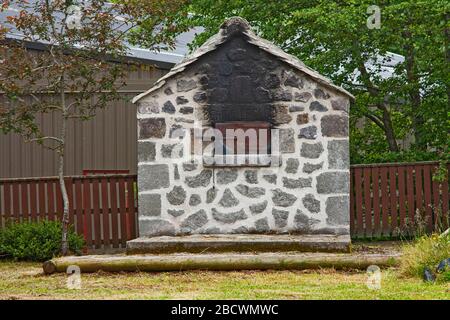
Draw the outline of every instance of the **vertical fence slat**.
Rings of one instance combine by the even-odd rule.
[[[120,241],[123,247],[126,243],[127,233],[128,228],[127,227],[126,210],[125,206],[126,202],[125,187],[125,181],[122,177],[118,179],[119,181],[119,206],[120,218],[120,222],[121,228],[120,226],[121,234]]]
[[[443,226],[442,212],[442,208],[440,198],[440,193],[441,185],[439,181],[435,180],[432,178],[432,182],[433,204],[433,230],[436,231],[440,231],[440,229],[439,228]],[[434,167],[432,170],[432,177],[435,174],[438,168]]]
[[[111,211],[111,231],[113,247],[118,249],[119,245],[119,236],[118,217],[118,209],[117,188],[117,179],[115,178],[111,178],[110,181],[109,187],[110,191]]]
[[[30,213],[31,221],[35,222],[37,219],[37,186],[35,182],[31,182],[33,183],[30,183]]]
[[[397,168],[393,166],[389,168],[389,188],[390,206],[391,232],[393,236],[397,233],[398,221],[398,208],[397,203],[398,205],[397,183]]]
[[[351,170],[350,173],[350,232],[352,235],[355,234],[355,224],[356,220],[355,215],[355,198],[354,191],[355,189],[354,184],[355,186],[354,177],[354,170]]]
[[[10,221],[11,217],[11,184],[8,182],[7,181],[4,185],[4,213],[6,222]]]
[[[54,195],[54,181],[49,181],[51,180],[47,181],[47,197],[48,215],[48,219],[53,221],[55,218],[55,214]]]
[[[414,214],[415,220],[413,226],[414,226],[416,222],[420,221],[420,217],[424,214],[424,206],[423,199],[424,195],[423,182],[423,172],[424,166],[418,165],[416,165],[412,168],[414,168],[415,176],[415,207]]]
[[[20,182],[14,182],[13,185],[13,195],[12,193],[13,199],[13,211],[14,219],[17,223],[18,222],[20,221],[20,207],[19,190]]]
[[[109,225],[110,227],[109,210],[110,206],[109,202],[108,193],[108,184],[109,182],[107,178],[102,178],[101,181],[101,187],[102,205],[102,209],[103,231],[103,241],[104,245],[109,246],[110,244],[110,230]]]
[[[383,166],[380,170],[381,182],[381,194],[382,216],[382,232],[383,236],[387,236],[390,234],[389,221],[389,201],[388,178],[388,168]]]
[[[92,219],[91,214],[92,210],[91,201],[91,196],[90,183],[89,179],[85,178],[84,180],[83,178],[83,224],[84,234],[87,248],[91,248],[92,246]]]
[[[450,180],[447,176],[447,181],[442,182],[442,200],[443,220],[443,226],[445,229],[449,227],[449,180]],[[450,171],[450,166],[448,166],[447,170]],[[450,174],[447,175],[450,176]]]
[[[432,198],[431,189],[431,173],[430,166],[426,165],[423,167],[424,189],[424,199],[425,221],[427,228],[427,232],[431,232],[433,228],[432,209],[432,201],[431,196]]]
[[[405,226],[406,218],[406,207],[405,203],[406,199],[405,186],[405,169],[403,166],[399,166],[398,169],[398,180],[399,202],[399,215],[400,231],[402,231]]]
[[[22,212],[22,221],[29,222],[30,220],[29,208],[28,204],[29,196],[28,188],[28,184],[27,182],[23,182],[21,185],[21,192]]]
[[[374,222],[374,235],[377,237],[381,235],[381,228],[380,207],[380,200],[379,179],[379,168],[375,167],[373,168],[372,169],[372,173],[373,195],[373,200]]]
[[[101,235],[100,204],[99,186],[99,182],[98,178],[94,178],[92,179],[93,197],[93,209],[94,218],[93,216],[94,222],[94,234],[95,238],[94,241],[96,249],[101,247]]]
[[[135,212],[136,214],[135,201],[134,181],[135,180],[131,178],[127,178],[127,192],[128,218],[129,232],[127,240],[130,240],[136,237],[136,217]]]
[[[372,198],[371,193],[371,169],[369,168],[365,168],[363,169],[364,181],[364,198],[365,220],[365,233],[366,237],[372,237],[373,233],[372,222],[372,209],[371,202]]]
[[[363,205],[362,192],[362,184],[361,177],[362,169],[360,168],[356,168],[355,171],[355,192],[356,210],[357,226],[356,232],[359,238],[364,236],[363,217],[363,210],[362,203]]]
[[[75,183],[75,195],[74,193],[75,205],[76,225],[76,229],[78,234],[84,234],[83,229],[83,221],[82,223],[83,210],[82,205],[83,201],[82,192],[82,187],[81,180],[76,178]]]
[[[46,220],[46,201],[45,186],[45,182],[46,181],[42,180],[38,182],[39,203],[39,213],[38,217],[39,221],[43,221]]]
[[[413,166],[408,166],[407,169],[407,193],[408,215],[408,227],[410,228],[414,228],[415,226],[415,216],[414,199],[415,201],[414,192],[414,170]]]

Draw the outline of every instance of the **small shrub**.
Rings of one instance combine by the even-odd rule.
[[[0,254],[5,255],[14,259],[21,260],[44,261],[50,259],[59,254],[61,248],[62,224],[56,221],[44,221],[38,222],[10,223],[4,230],[0,230]],[[73,232],[73,230],[69,230],[68,235],[68,240],[69,250],[73,253],[78,254],[84,245],[84,239]]]
[[[408,276],[422,277],[425,268],[427,267],[434,271],[439,262],[450,257],[450,235],[440,236],[437,234],[428,236],[424,236],[418,239],[414,243],[404,245],[402,251],[402,255],[400,267],[400,270],[403,275]],[[441,280],[448,281],[449,275],[447,271],[438,276]]]

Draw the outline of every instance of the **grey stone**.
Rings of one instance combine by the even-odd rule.
[[[322,117],[321,121],[322,135],[330,137],[348,137],[348,117],[341,115],[326,115]]]
[[[181,79],[177,81],[177,91],[180,92],[186,92],[191,90],[197,87],[195,80],[191,79]]]
[[[193,97],[193,100],[198,103],[203,103],[207,101],[207,96],[205,92],[204,92],[198,91],[200,92],[196,92]]]
[[[226,224],[232,224],[240,220],[244,220],[248,218],[247,214],[245,212],[243,208],[238,211],[227,213],[223,213],[214,208],[212,208],[212,215],[215,220]]]
[[[290,73],[286,73],[286,78],[283,85],[297,88],[301,88],[303,85],[301,79],[294,74]]]
[[[219,200],[219,205],[223,207],[232,207],[238,205],[239,203],[238,199],[235,197],[229,188],[226,188],[220,201]]]
[[[213,187],[214,188],[210,188],[207,192],[207,196],[206,203],[211,203],[215,200],[217,193],[217,189]]]
[[[292,179],[285,177],[283,177],[283,185],[285,188],[292,189],[303,188],[312,186],[312,178],[304,178]]]
[[[316,139],[317,137],[317,127],[315,126],[307,126],[309,127],[301,128],[299,133],[298,138],[311,139]]]
[[[186,107],[181,107],[179,111],[180,113],[185,114],[192,114],[194,111],[193,107],[184,106]]]
[[[246,170],[244,173],[245,178],[247,183],[252,184],[257,184],[258,182],[257,175],[257,171],[255,170]]]
[[[249,231],[247,227],[243,226],[242,226],[240,227],[239,227],[235,229],[233,229],[231,233],[236,234],[245,234],[249,233]]]
[[[302,145],[300,153],[302,157],[315,159],[319,157],[322,153],[324,150],[321,142],[317,142],[319,143],[302,143]]]
[[[268,204],[268,201],[266,200],[262,201],[264,202],[257,203],[249,206],[250,212],[253,214],[258,214],[263,212],[266,208]]]
[[[158,219],[147,220],[141,219],[139,221],[139,231],[141,236],[147,236],[151,237],[156,236],[175,236],[175,228],[169,221]]]
[[[328,142],[327,146],[328,150],[328,160],[330,169],[345,169],[349,168],[350,164],[349,155],[349,147],[348,140],[333,140]]]
[[[294,217],[294,226],[296,231],[303,232],[309,232],[314,224],[316,224],[320,222],[320,220],[312,218],[311,218],[299,210],[297,210],[297,212],[295,216]]]
[[[143,141],[139,141],[138,144],[138,162],[154,161],[155,159],[156,154],[155,143],[153,142]]]
[[[292,101],[293,97],[291,92],[288,90],[279,89],[273,93],[273,100],[278,101]]]
[[[289,112],[300,112],[305,110],[306,109],[302,106],[290,106],[289,108]]]
[[[167,164],[157,164],[153,165],[138,165],[138,176],[139,190],[141,191],[165,188],[169,187],[170,178],[169,175],[169,169]]]
[[[277,176],[276,174],[265,174],[267,175],[263,175],[262,178],[268,182],[272,184],[276,184]]]
[[[293,129],[279,129],[279,140],[280,140],[279,144],[280,152],[283,153],[294,153],[295,151],[295,142],[294,133],[295,133]]]
[[[208,218],[206,212],[202,209],[197,212],[193,214],[188,217],[181,223],[180,228],[181,232],[184,233],[190,233],[200,228],[205,225],[208,221]]]
[[[272,214],[274,218],[275,226],[279,228],[282,228],[287,226],[287,221],[289,216],[289,212],[285,210],[281,210],[277,209],[273,208],[275,209],[272,209]]]
[[[299,160],[295,158],[289,158],[288,160],[287,158],[285,172],[288,173],[294,174],[298,172],[297,171],[299,166]]]
[[[252,198],[258,198],[263,195],[265,194],[265,189],[258,187],[251,187],[241,184],[240,184],[236,186],[236,190],[241,194],[247,197]]]
[[[319,99],[323,99],[325,100],[331,97],[330,96],[330,95],[322,90],[322,89],[317,88],[315,89],[314,90],[314,94],[315,98]]]
[[[180,178],[180,176],[178,166],[177,164],[174,164],[174,180],[179,180]]]
[[[166,101],[163,105],[162,110],[163,112],[171,114],[175,113],[176,110],[174,106],[171,101]]]
[[[171,88],[170,87],[166,87],[168,88],[164,89],[164,93],[167,95],[169,95],[173,94],[173,92]]]
[[[300,125],[305,124],[309,122],[309,115],[306,113],[301,113],[303,114],[298,114],[296,119],[297,123],[298,124]]]
[[[198,165],[199,164],[193,161],[190,162],[186,162],[182,164],[184,172],[185,171],[193,171],[197,169]]]
[[[178,217],[184,214],[186,212],[183,210],[182,210],[171,209],[167,210],[168,214],[174,217]]]
[[[332,197],[328,197],[326,201],[326,205],[327,223],[331,225],[348,225],[350,217],[349,208],[349,196],[334,196]]]
[[[179,205],[183,204],[186,198],[186,192],[183,188],[182,186],[174,186],[172,190],[171,191],[167,193],[167,199],[170,204],[175,205]]]
[[[306,163],[304,164],[303,168],[303,172],[307,173],[311,173],[322,168],[323,164],[323,162],[322,162],[318,164]]]
[[[348,99],[341,98],[337,98],[339,99],[331,100],[331,105],[333,110],[338,110],[343,111],[348,113],[349,109],[349,103]]]
[[[191,195],[191,196],[189,200],[189,205],[192,206],[196,206],[200,204],[201,203],[201,199],[199,195],[198,194],[195,194]]]
[[[191,188],[204,187],[208,186],[211,180],[212,175],[212,171],[208,169],[206,169],[201,171],[198,175],[191,177],[186,177],[185,179],[185,183]]]
[[[181,144],[163,144],[161,147],[161,156],[164,158],[177,158],[182,157],[183,153],[182,147]]]
[[[308,209],[310,212],[315,213],[319,213],[320,211],[320,201],[315,198],[313,194],[308,194],[304,196],[302,200],[303,204],[307,210]]]
[[[189,119],[181,117],[178,117],[176,118],[175,119],[176,122],[191,123],[194,123],[194,120],[193,119]]]
[[[176,104],[179,105],[187,104],[189,101],[188,99],[183,96],[177,96],[176,100]]]
[[[276,190],[272,190],[273,195],[272,198],[273,203],[277,206],[284,207],[289,207],[293,205],[297,199],[297,197],[291,194],[284,192],[280,189],[274,189]]]
[[[260,103],[264,103],[272,101],[272,97],[271,96],[270,91],[262,87],[257,87],[255,90],[255,101]]]
[[[307,92],[304,92],[300,93],[295,93],[294,98],[295,101],[301,102],[305,103],[309,101],[312,97],[311,93]]]
[[[160,216],[161,214],[161,195],[159,194],[140,194],[139,197],[139,215],[142,216]]]
[[[160,112],[160,109],[157,101],[144,101],[138,103],[138,110],[140,114],[156,114]]]
[[[247,57],[246,50],[242,48],[232,48],[227,52],[227,56],[230,61],[237,61],[245,59]]]
[[[145,119],[139,119],[139,138],[141,139],[156,138],[163,138],[165,135],[166,130],[166,126],[165,119],[163,118],[147,118]]]
[[[318,175],[317,180],[317,192],[321,194],[344,193],[349,193],[349,172],[325,172]]]
[[[274,73],[269,73],[264,77],[263,84],[263,85],[265,88],[272,89],[280,87],[281,83],[280,79],[278,75]]]
[[[324,105],[317,101],[312,101],[310,105],[310,111],[313,111],[324,112],[328,111],[328,108],[324,106]]]
[[[260,233],[267,232],[270,230],[267,217],[266,218],[262,218],[255,221],[255,231]]]
[[[288,107],[284,105],[275,105],[272,110],[272,120],[276,126],[277,125],[286,124],[292,121],[292,117],[289,113]]]
[[[218,169],[216,175],[217,183],[220,184],[228,184],[233,182],[237,179],[238,175],[238,171],[235,169]]]

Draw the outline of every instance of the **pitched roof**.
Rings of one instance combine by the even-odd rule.
[[[306,74],[317,82],[325,86],[333,89],[345,95],[353,100],[355,99],[353,95],[341,87],[333,84],[331,80],[319,74],[319,73],[308,67],[301,61],[295,57],[285,52],[270,42],[257,36],[252,30],[248,22],[244,19],[240,17],[233,17],[226,20],[221,26],[219,32],[211,37],[200,47],[176,65],[165,75],[158,80],[152,88],[145,92],[136,96],[132,101],[134,103],[163,86],[168,79],[185,70],[188,66],[196,61],[203,55],[216,49],[234,35],[239,33],[244,35],[248,43],[252,44],[264,51],[272,55],[296,69]]]

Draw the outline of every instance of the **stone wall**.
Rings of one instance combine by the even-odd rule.
[[[140,100],[138,106],[138,156],[139,228],[141,236],[147,236],[204,233],[298,233],[348,234],[349,230],[349,186],[348,99],[342,94],[319,85],[307,76],[254,47],[239,40],[238,48],[220,48],[191,65],[183,72],[167,80],[161,88]],[[270,106],[270,120],[275,128],[280,130],[281,165],[267,167],[211,168],[203,165],[201,154],[192,154],[193,150],[187,150],[185,142],[192,138],[179,139],[179,129],[184,129],[187,136],[195,128],[208,128],[215,121],[220,106],[233,108],[233,103],[243,105],[248,104],[253,113],[267,118],[266,107]],[[242,79],[251,84],[252,98],[232,102],[229,91],[233,83],[242,83]],[[227,120],[236,120],[231,117],[237,112],[229,112]],[[262,113],[257,113],[260,104]]]

